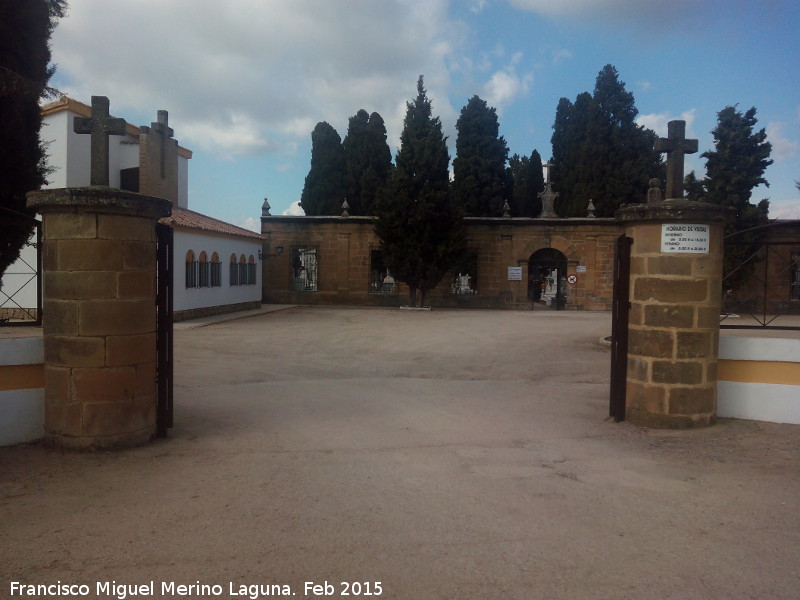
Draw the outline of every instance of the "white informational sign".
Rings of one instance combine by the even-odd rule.
[[[508,281],[522,281],[522,267],[520,266],[513,267],[509,265],[508,270]]]
[[[662,224],[661,252],[666,253],[709,253],[710,225],[704,224]]]
[[[584,265],[580,265],[576,266],[576,273],[581,274],[583,274],[587,272],[587,267]]]

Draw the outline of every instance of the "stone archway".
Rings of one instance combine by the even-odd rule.
[[[537,304],[542,304],[557,310],[566,310],[566,296],[567,258],[562,252],[554,248],[542,248],[533,253],[528,260],[528,299]]]

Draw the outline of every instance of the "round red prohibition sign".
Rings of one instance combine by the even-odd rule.
[[[571,285],[573,285],[578,282],[577,281],[578,279],[576,275],[572,274],[567,277],[567,282]]]

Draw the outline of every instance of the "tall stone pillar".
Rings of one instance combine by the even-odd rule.
[[[633,205],[619,210],[615,216],[625,224],[627,236],[634,240],[631,249],[630,294],[626,419],[637,425],[659,428],[686,428],[712,425],[716,417],[716,388],[723,249],[723,228],[728,209],[705,203],[674,199],[658,203]]]
[[[47,442],[58,447],[85,448],[104,448],[139,445],[152,439],[156,426],[156,249],[155,226],[157,219],[170,214],[172,205],[166,200],[104,187],[43,190],[28,194],[28,205],[43,215],[43,328],[45,363],[45,429]]]

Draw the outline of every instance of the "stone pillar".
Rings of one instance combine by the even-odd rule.
[[[156,424],[156,249],[155,226],[157,219],[170,214],[172,205],[166,200],[104,187],[43,190],[28,194],[28,205],[43,215],[43,329],[45,364],[45,431],[47,443],[58,447],[81,448],[108,448],[144,444],[154,436]]]
[[[714,423],[716,416],[716,391],[723,246],[723,228],[728,209],[705,203],[674,199],[654,204],[639,204],[620,209],[615,216],[625,224],[627,237],[632,238],[630,280],[630,300],[626,419],[637,425],[658,428],[684,428],[708,426]]]

